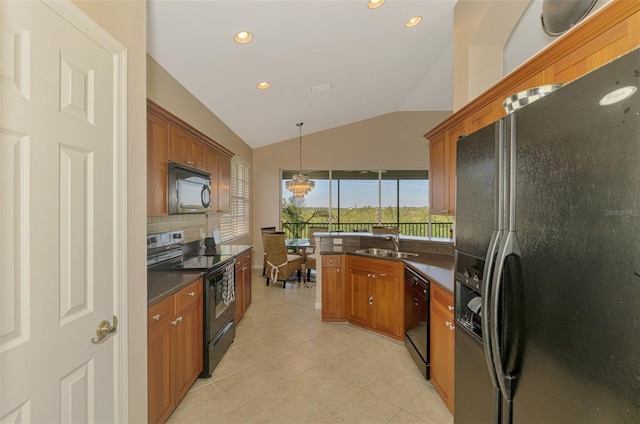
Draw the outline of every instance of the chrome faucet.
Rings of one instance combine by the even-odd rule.
[[[399,250],[399,233],[397,233],[396,232],[395,237],[392,235],[388,235],[384,238],[387,240],[391,240],[393,242],[395,251],[398,252]]]

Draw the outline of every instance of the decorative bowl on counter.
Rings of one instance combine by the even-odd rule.
[[[562,84],[551,84],[533,88],[519,92],[510,96],[503,101],[503,106],[507,114],[509,114],[518,109],[556,90],[562,86]]]

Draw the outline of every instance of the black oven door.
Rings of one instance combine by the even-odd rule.
[[[228,296],[229,290],[235,289],[233,274],[226,271],[226,266],[220,266],[207,274],[206,283],[206,291],[207,295],[205,299],[206,304],[205,309],[205,342],[208,343],[222,331],[228,323],[234,319],[235,313],[235,300],[229,301]],[[233,262],[231,262],[229,268],[233,268]]]

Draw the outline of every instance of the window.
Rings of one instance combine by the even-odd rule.
[[[247,163],[236,157],[231,159],[230,200],[230,213],[221,215],[221,237],[223,241],[227,241],[249,235],[249,212],[250,208],[249,199],[250,177],[250,169]]]
[[[344,170],[316,171],[307,172],[310,179],[315,181],[317,187],[302,199],[296,199],[295,204],[300,216],[298,224],[304,226],[321,223],[328,224],[332,231],[371,231],[372,225],[380,224],[400,227],[400,231],[403,235],[442,237],[450,237],[452,222],[435,219],[440,217],[430,216],[428,204],[429,191],[428,170]],[[283,171],[282,179],[283,207],[290,205],[293,199],[285,186],[286,180],[299,171]],[[283,213],[283,228],[287,232],[287,225],[290,217]],[[305,229],[297,231],[304,236]]]

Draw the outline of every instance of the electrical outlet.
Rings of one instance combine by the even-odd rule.
[[[336,252],[342,252],[342,246],[338,245],[337,246],[333,246],[333,251]]]
[[[342,239],[340,238],[334,238],[333,240],[333,244],[336,245],[342,245]]]

